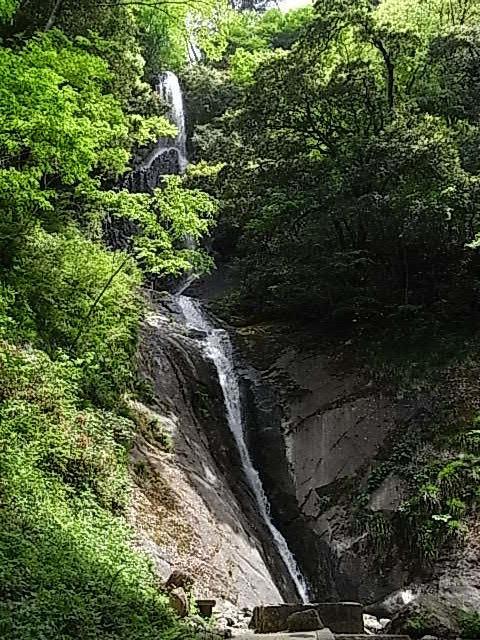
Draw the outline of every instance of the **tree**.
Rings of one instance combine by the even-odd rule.
[[[230,226],[229,237],[236,237],[242,286],[240,298],[250,312],[287,313],[360,320],[387,317],[406,308],[431,309],[441,301],[448,314],[461,307],[467,313],[476,290],[475,255],[465,246],[475,238],[479,223],[478,180],[474,152],[478,122],[476,115],[476,49],[474,32],[468,25],[440,36],[434,5],[432,17],[419,27],[367,2],[342,3],[323,0],[316,5],[318,16],[294,48],[261,63],[250,79],[242,107],[234,119],[242,140],[233,165],[224,169],[222,198],[224,215],[220,227]]]

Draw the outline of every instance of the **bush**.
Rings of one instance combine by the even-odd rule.
[[[459,615],[459,619],[461,632],[461,638],[472,639],[480,637],[480,613],[471,611],[461,611]]]
[[[17,292],[10,312],[18,329],[15,337],[30,341],[54,355],[62,351],[82,358],[82,385],[86,395],[93,400],[113,407],[117,400],[117,392],[127,384],[131,376],[130,360],[136,346],[136,335],[141,306],[136,287],[140,282],[140,274],[131,261],[122,254],[107,252],[100,246],[84,238],[73,228],[62,234],[50,234],[37,229],[17,257],[7,281]]]
[[[79,638],[97,640],[101,638],[150,639],[174,626],[174,620],[167,607],[165,599],[156,588],[154,576],[147,561],[130,548],[130,533],[121,515],[127,493],[126,448],[133,426],[130,421],[105,411],[79,408],[78,388],[82,377],[78,364],[66,358],[54,362],[44,353],[30,349],[20,349],[3,342],[0,346],[0,386],[1,392],[0,425],[0,636],[20,640],[33,638],[58,639]]]

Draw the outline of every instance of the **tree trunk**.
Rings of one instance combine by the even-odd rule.
[[[394,73],[394,65],[392,61],[389,53],[381,40],[376,37],[373,41],[374,46],[379,50],[383,58],[385,65],[387,73],[387,98],[389,110],[393,112],[394,106],[394,86],[395,82]]]
[[[117,275],[120,273],[127,264],[130,259],[130,256],[127,256],[118,267],[112,274],[93,302],[87,314],[83,320],[83,324],[78,331],[76,336],[71,346],[72,350],[76,347],[80,338],[83,334],[87,327],[88,323],[94,312],[97,306]]]
[[[46,32],[53,28],[54,25],[57,17],[57,15],[62,4],[63,0],[56,0],[52,11],[47,22],[45,27],[44,32]]]

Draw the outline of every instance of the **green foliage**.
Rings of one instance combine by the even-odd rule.
[[[407,626],[410,631],[418,635],[427,625],[427,621],[419,613],[408,618],[407,622]]]
[[[461,638],[470,639],[479,637],[480,633],[480,614],[477,612],[461,611],[459,614],[459,620],[461,632]]]
[[[80,356],[83,361],[83,384],[87,395],[109,406],[115,404],[118,391],[131,382],[132,375],[130,361],[135,349],[137,329],[141,308],[136,288],[140,283],[140,275],[131,258],[120,254],[108,253],[101,247],[85,239],[76,231],[72,229],[62,234],[50,234],[38,231],[26,242],[13,264],[12,270],[6,280],[17,293],[9,311],[16,329],[9,334],[37,345],[53,355],[60,351]]]
[[[178,4],[179,10],[175,8],[173,10],[167,6],[164,10],[158,10],[155,6],[151,6],[147,3],[143,6],[139,6],[137,18],[139,25],[143,50],[146,58],[148,71],[153,74],[158,73],[166,69],[177,70],[183,66],[188,56],[188,37],[186,19],[189,12],[189,5],[194,6],[195,2]]]
[[[131,250],[138,262],[146,272],[163,276],[177,275],[194,270],[198,274],[210,269],[212,265],[208,255],[200,249],[189,248],[212,228],[215,222],[216,204],[212,198],[200,190],[184,188],[184,180],[178,176],[164,177],[164,185],[151,196],[144,194],[131,194],[125,191],[106,191],[95,194],[93,202],[103,216],[109,216],[112,221],[116,218],[126,219],[134,223],[141,232],[133,236]]]
[[[0,0],[0,21],[5,21],[9,19],[13,15],[17,8],[18,3],[17,0]]]
[[[233,108],[239,103],[241,95],[237,87],[232,83],[229,72],[223,69],[212,68],[203,64],[189,66],[182,74],[182,78],[186,96],[188,115],[194,120],[193,125],[204,125],[223,115],[227,109]]]
[[[247,86],[253,83],[256,71],[263,64],[274,56],[273,52],[263,51],[249,51],[239,47],[230,58],[231,76],[234,83],[241,86]]]
[[[374,547],[380,555],[392,544],[398,545],[403,553],[415,562],[427,563],[437,559],[445,545],[460,541],[467,531],[471,520],[477,510],[480,497],[479,483],[480,475],[480,439],[478,430],[468,430],[463,427],[441,439],[442,430],[436,428],[434,433],[427,431],[421,436],[417,433],[403,433],[401,442],[393,447],[391,455],[370,474],[365,492],[357,497],[356,527],[358,531],[366,531]],[[408,487],[409,496],[403,502],[395,513],[388,515],[368,510],[369,495],[391,473],[403,479]],[[432,440],[438,449],[434,459],[431,452]]]
[[[219,63],[228,61],[233,54],[238,50],[250,53],[259,53],[279,48],[284,49],[290,49],[299,38],[303,31],[312,20],[313,12],[311,7],[306,7],[284,13],[278,9],[272,9],[262,13],[255,11],[243,11],[239,12],[229,8],[217,13],[213,22],[211,18],[199,33],[199,44],[208,62]]]
[[[295,45],[278,53],[256,39],[261,30],[232,28],[236,50],[230,52],[231,75],[246,88],[243,101],[223,130],[237,135],[222,177],[220,230],[235,243],[242,312],[248,314],[321,318],[335,324],[408,322],[429,313],[445,316],[476,313],[479,207],[477,154],[478,134],[476,65],[477,36],[475,3],[425,2],[410,11],[412,3],[392,0],[378,4],[321,0],[315,4],[316,15]],[[198,130],[205,153],[224,142],[208,128]]]
[[[182,70],[195,48],[197,39],[197,33],[204,21],[211,22],[213,15],[218,12],[223,12],[226,4],[223,0],[187,0],[169,5],[168,3],[160,5],[154,2],[139,2],[135,9],[135,13],[140,35],[140,41],[147,63],[147,68],[150,73],[155,74],[167,69],[177,71]]]
[[[152,634],[162,634],[174,624],[164,599],[156,589],[153,576],[147,562],[131,550],[128,544],[130,535],[121,518],[111,514],[123,509],[126,497],[125,446],[132,434],[132,423],[105,411],[79,408],[78,387],[82,374],[82,363],[64,358],[53,362],[43,352],[13,347],[2,341],[0,355],[1,406],[0,411],[0,464],[2,471],[0,521],[0,630],[3,637],[86,638],[151,638]]]
[[[130,194],[115,187],[134,152],[161,137],[175,136],[175,129],[164,116],[164,106],[144,80],[145,66],[138,37],[139,13],[122,3],[31,0],[27,3],[0,3],[1,46],[0,51],[0,470],[0,635],[20,640],[95,639],[173,639],[192,635],[180,630],[147,560],[135,550],[125,516],[129,495],[128,454],[137,425],[125,416],[125,400],[137,388],[133,358],[144,304],[138,291],[146,274],[162,278],[210,269],[211,261],[205,252],[194,247],[213,226],[216,209],[215,200],[178,177],[170,177],[154,195]],[[115,251],[105,245],[104,230],[120,219],[133,229],[125,251]],[[158,425],[151,425],[151,436],[167,450],[172,446],[169,434]]]
[[[276,8],[262,13],[251,11],[237,11],[223,7],[201,24],[197,31],[197,43],[204,56],[201,64],[194,65],[183,72],[182,77],[186,98],[195,159],[232,165],[240,158],[244,145],[235,116],[238,109],[248,98],[245,89],[252,84],[258,69],[267,61],[281,57],[282,52],[291,48],[312,21],[313,13],[310,7],[283,13]]]
[[[115,99],[104,92],[104,85],[108,78],[107,65],[100,59],[73,45],[56,31],[33,39],[20,51],[0,49],[0,75],[2,79],[0,102],[1,127],[0,132],[0,146],[2,158],[0,174],[2,221],[0,225],[0,242],[2,263],[8,265],[18,247],[39,221],[49,228],[55,228],[73,215],[65,205],[66,191],[75,192],[82,185],[91,187],[93,171],[96,175],[122,172],[128,159],[127,144],[128,128],[126,119]],[[59,216],[58,208],[63,204],[64,210]]]

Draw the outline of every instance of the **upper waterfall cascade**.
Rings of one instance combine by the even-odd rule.
[[[228,424],[236,442],[245,476],[254,496],[259,514],[264,521],[272,537],[274,543],[285,565],[303,603],[308,602],[308,591],[306,582],[294,557],[284,537],[271,521],[270,506],[259,475],[253,464],[245,439],[244,426],[239,382],[234,363],[232,345],[227,332],[212,325],[204,312],[200,303],[189,297],[180,295],[176,298],[182,311],[187,326],[200,331],[204,333],[203,344],[205,353],[215,365],[223,393]]]
[[[168,71],[159,75],[155,88],[158,94],[168,106],[168,116],[170,120],[177,128],[177,135],[173,138],[160,138],[143,160],[136,165],[133,171],[125,177],[124,184],[130,192],[139,193],[147,193],[152,192],[161,185],[164,175],[183,174],[187,166],[187,142],[186,123],[183,96],[178,77],[172,72]]]
[[[152,151],[142,163],[139,168],[144,169],[150,168],[156,159],[162,155],[172,150],[176,151],[178,155],[178,162],[181,174],[185,170],[187,163],[186,138],[186,129],[185,112],[182,92],[178,78],[173,72],[167,71],[159,76],[156,86],[156,90],[169,107],[169,117],[172,122],[177,128],[177,136],[173,140],[161,138]]]

